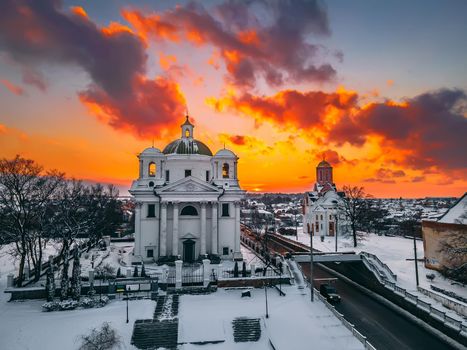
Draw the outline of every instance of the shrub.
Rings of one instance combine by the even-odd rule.
[[[62,311],[71,310],[76,309],[79,305],[80,304],[76,301],[72,300],[63,300],[65,301],[61,301],[57,304],[59,305],[59,310]]]
[[[47,302],[42,305],[43,311],[48,312],[55,311],[59,309],[59,303],[57,302],[53,302]]]
[[[119,348],[122,344],[121,340],[116,331],[105,321],[99,329],[95,328],[91,330],[90,334],[81,336],[82,343],[78,350],[106,350]]]
[[[83,297],[80,302],[80,306],[84,308],[93,308],[95,305],[96,304],[94,299],[87,297]]]

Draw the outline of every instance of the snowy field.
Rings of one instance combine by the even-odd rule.
[[[277,349],[298,350],[306,348],[306,344],[313,344],[313,349],[364,349],[363,345],[342,324],[325,306],[321,301],[317,300],[312,304],[309,300],[310,296],[308,290],[300,290],[295,286],[288,286],[283,289],[287,295],[282,298],[275,289],[268,288],[268,300],[269,318],[265,318],[265,294],[264,289],[255,289],[251,291],[251,298],[241,298],[241,290],[235,289],[230,290],[222,289],[210,295],[185,295],[181,297],[179,332],[179,342],[187,342],[179,349],[186,350],[202,349],[243,350],[251,349],[258,350],[270,350],[269,339]],[[232,321],[239,317],[259,318],[261,325],[261,337],[258,342],[235,343],[233,338]],[[207,340],[212,341],[223,341],[219,344],[197,345],[191,343]]]

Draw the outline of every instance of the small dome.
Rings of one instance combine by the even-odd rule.
[[[318,168],[325,167],[331,167],[331,166],[327,161],[323,160],[318,164],[317,168],[318,166]]]
[[[142,153],[141,151],[140,157],[141,155],[148,156],[155,156],[160,155],[162,154],[160,150],[158,148],[152,147],[147,147]]]
[[[208,146],[202,142],[198,140],[187,138],[182,138],[173,141],[166,146],[163,151],[164,154],[198,154],[203,155],[212,156],[212,153]]]
[[[236,157],[236,156],[231,150],[225,149],[220,149],[215,155],[215,157]]]

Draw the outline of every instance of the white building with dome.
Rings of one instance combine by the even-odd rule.
[[[129,191],[134,197],[136,203],[135,216],[135,238],[134,263],[180,258],[187,263],[208,255],[218,256],[224,259],[242,260],[240,249],[240,201],[245,197],[245,191],[240,188],[237,173],[238,157],[229,149],[221,149],[214,155],[204,143],[194,138],[194,126],[187,115],[185,122],[181,126],[181,138],[173,141],[166,146],[162,152],[154,147],[148,148],[138,155],[139,163],[139,178],[133,182]]]

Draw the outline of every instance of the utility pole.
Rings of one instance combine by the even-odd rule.
[[[311,302],[315,301],[314,300],[313,278],[313,232],[310,232],[310,282],[311,298]]]
[[[265,301],[266,313],[265,317],[268,318],[269,318],[268,309],[268,305],[267,290],[267,286],[265,282],[264,281],[265,293]]]
[[[417,262],[417,253],[416,240],[415,231],[415,227],[413,227],[413,236],[414,254],[415,271],[416,275],[416,285],[418,288],[419,284],[418,265]]]
[[[126,294],[127,298],[126,296],[126,323],[129,323],[129,311],[128,306],[129,308],[128,301],[129,297],[128,292],[128,286],[125,286]]]
[[[297,209],[295,209],[294,212],[295,227],[296,235],[296,239],[298,242],[298,237],[297,222]]]
[[[335,223],[335,252],[339,251],[338,250],[338,240],[337,242],[338,238],[337,236],[338,234],[338,212],[336,208]]]

